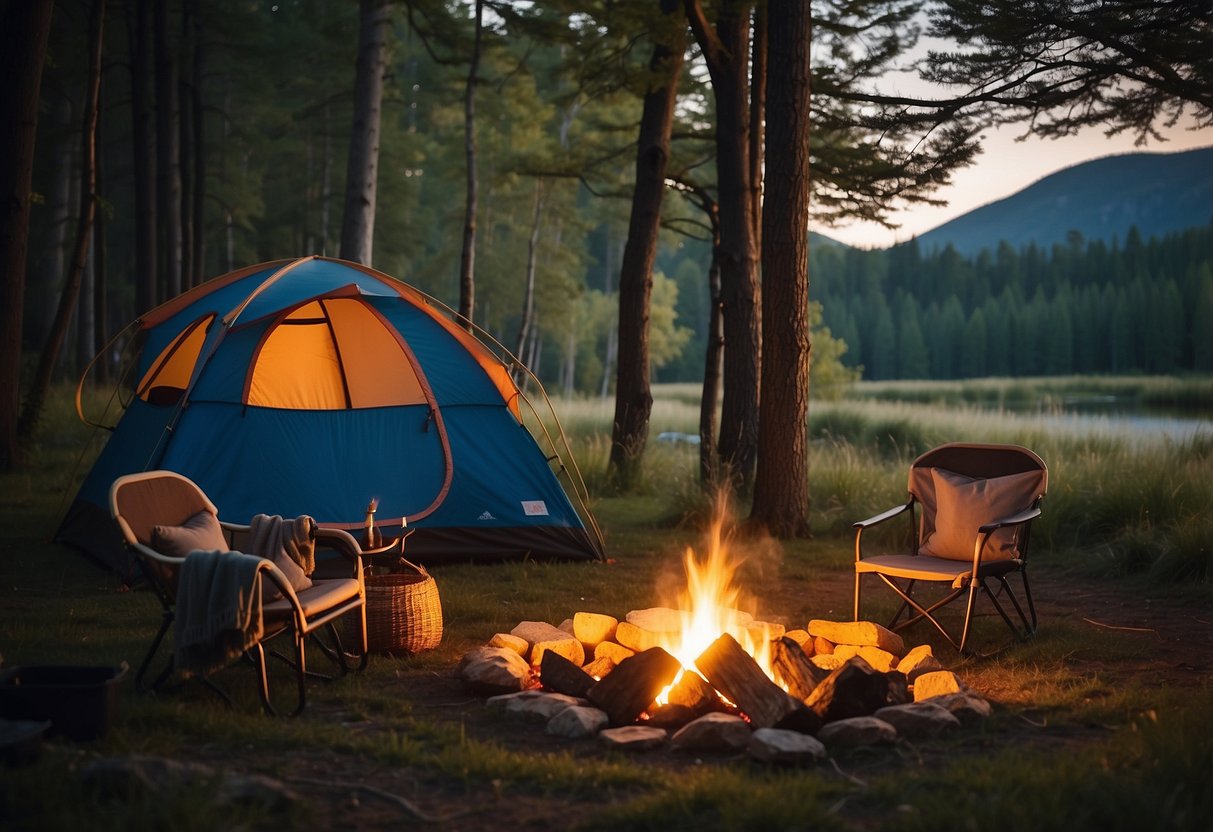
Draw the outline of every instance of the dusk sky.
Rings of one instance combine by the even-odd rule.
[[[1213,145],[1213,129],[1191,130],[1182,125],[1161,132],[1169,139],[1165,142],[1150,141],[1146,146],[1135,147],[1133,135],[1125,134],[1109,138],[1099,129],[1090,129],[1077,136],[1053,140],[1030,137],[1021,142],[1014,140],[1023,133],[1023,128],[1012,125],[986,132],[982,143],[983,151],[972,166],[955,173],[952,185],[938,192],[949,204],[943,207],[912,207],[892,216],[900,228],[888,229],[874,223],[857,223],[842,227],[813,229],[842,242],[864,248],[884,248],[923,233],[971,210],[1011,195],[1052,173],[1092,159],[1134,152],[1170,153]]]
[[[953,174],[952,184],[934,194],[948,203],[941,207],[922,206],[905,208],[889,218],[900,227],[893,230],[875,223],[862,222],[831,228],[811,227],[815,231],[856,247],[883,248],[908,240],[972,210],[1011,195],[1053,173],[1093,159],[1136,152],[1171,153],[1213,145],[1213,129],[1193,130],[1196,119],[1189,113],[1171,129],[1155,126],[1168,141],[1153,141],[1136,147],[1132,131],[1108,138],[1101,127],[1089,128],[1076,135],[1060,139],[1027,138],[1016,142],[1026,132],[1022,123],[984,131],[981,143],[982,151],[972,165]],[[925,58],[929,49],[946,51],[955,48],[953,44],[923,35],[901,63],[902,69],[889,72],[876,83],[876,90],[887,94],[917,96],[928,99],[967,93],[968,90],[940,87],[924,81],[913,67],[914,62]],[[916,24],[924,31],[928,28],[925,18],[920,16]]]

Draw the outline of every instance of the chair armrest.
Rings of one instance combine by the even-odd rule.
[[[326,547],[334,549],[350,560],[360,557],[362,553],[362,548],[355,538],[348,532],[342,529],[316,526],[316,539],[317,543],[323,542]]]
[[[916,499],[912,496],[905,504],[889,509],[882,513],[861,521],[852,524],[856,530],[855,543],[855,559],[856,563],[862,560],[861,541],[864,530],[892,519],[912,508]],[[914,513],[911,511],[911,519]]]
[[[882,513],[861,521],[853,523],[853,527],[860,530],[874,526],[887,521],[897,516],[912,507],[914,500],[912,497],[907,503],[890,509]]]
[[[1042,511],[1038,505],[1006,518],[984,524],[979,527],[974,547],[973,563],[974,575],[980,570],[985,547],[991,536],[997,529],[1013,526],[1026,524],[1040,515]]]
[[[265,578],[269,579],[279,591],[284,599],[288,600],[301,622],[305,620],[301,603],[290,581],[277,565],[270,560],[262,558],[259,567]]]
[[[1021,512],[1012,516],[981,525],[978,530],[979,534],[988,534],[1000,528],[1024,524],[1032,520],[1041,515],[1041,510],[1038,506]]]
[[[164,554],[144,544],[137,541],[133,543],[127,542],[126,545],[138,555],[149,559],[159,564],[173,568],[179,568],[184,562],[184,558]]]
[[[247,524],[238,524],[220,520],[220,526],[224,533],[229,545],[233,550],[240,551],[246,551],[237,544],[238,542],[242,544],[246,542],[251,532],[251,526]]]
[[[316,541],[318,546],[322,545],[337,552],[353,565],[355,576],[361,577],[363,573],[363,563],[361,546],[351,534],[342,529],[316,526]]]

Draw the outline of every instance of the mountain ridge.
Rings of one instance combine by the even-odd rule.
[[[915,237],[919,247],[926,250],[952,245],[961,255],[977,255],[983,248],[993,250],[1004,240],[1016,249],[1031,244],[1047,248],[1056,243],[1064,243],[1070,231],[1078,231],[1087,240],[1122,240],[1134,225],[1145,239],[1213,222],[1213,145],[1175,153],[1143,152],[1114,155],[1080,163],[1044,177],[1012,195],[991,202]]]

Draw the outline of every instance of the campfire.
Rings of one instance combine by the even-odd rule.
[[[685,584],[674,606],[630,611],[621,619],[602,612],[580,611],[559,625],[526,620],[465,655],[458,672],[473,692],[490,695],[489,705],[548,721],[548,732],[573,737],[598,735],[608,744],[644,748],[669,742],[677,749],[747,751],[761,759],[789,761],[824,757],[826,744],[865,744],[936,732],[988,714],[990,705],[938,662],[927,644],[907,651],[900,636],[875,623],[813,620],[798,629],[763,621],[737,608],[742,592],[736,581],[736,565],[722,539],[722,520],[712,524],[704,557],[688,549],[684,558]]]

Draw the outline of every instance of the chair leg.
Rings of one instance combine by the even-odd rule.
[[[902,594],[904,599],[900,607],[890,621],[888,628],[894,629],[903,614],[907,614],[907,623],[918,619],[910,617],[909,612],[912,601],[913,593],[916,582],[914,579],[910,579],[907,584],[904,593]]]
[[[174,620],[174,613],[166,608],[163,613],[161,625],[136,673],[136,689],[142,692],[157,689],[172,672],[173,666],[171,658],[167,667],[158,676],[151,686],[146,686],[143,681],[144,677],[160,647],[163,640]]]
[[[1010,629],[1021,638],[1026,639],[1032,636],[1036,631],[1035,611],[1032,607],[1032,620],[1030,621],[1004,576],[997,577],[1003,591],[1009,599],[1022,624],[1022,631],[1017,627],[1006,613],[995,595],[989,591],[988,587],[983,586],[992,603]],[[1025,592],[1031,608],[1030,589],[1025,586]]]
[[[276,715],[276,711],[271,703],[269,696],[267,663],[264,649],[261,643],[257,643],[248,652],[256,667],[259,675],[258,693],[265,711],[270,716]]]
[[[854,600],[853,621],[860,621],[861,595],[861,582],[862,574],[856,570],[854,578]],[[365,632],[365,616],[363,626]]]
[[[307,675],[306,662],[306,635],[297,627],[294,633],[297,659],[297,671],[296,675],[297,683],[298,703],[296,708],[290,715],[295,716],[303,711],[306,704],[306,679]]]
[[[1030,615],[1030,627],[1029,634],[1032,635],[1036,634],[1038,624],[1037,615],[1029,584],[1026,566],[1020,572],[1023,584],[1025,596]]]
[[[959,648],[956,640],[932,614],[948,604],[962,593],[963,589],[954,590],[946,596],[930,606],[925,608],[920,604],[905,590],[894,581],[885,575],[877,573],[880,578],[897,594],[903,599],[903,606],[912,607],[918,614],[890,628],[897,632],[903,630],[923,619],[929,621],[953,647]]]
[[[965,647],[970,627],[979,582],[975,576],[969,580],[969,595],[967,603],[961,638],[957,649],[962,655],[965,654]]]

